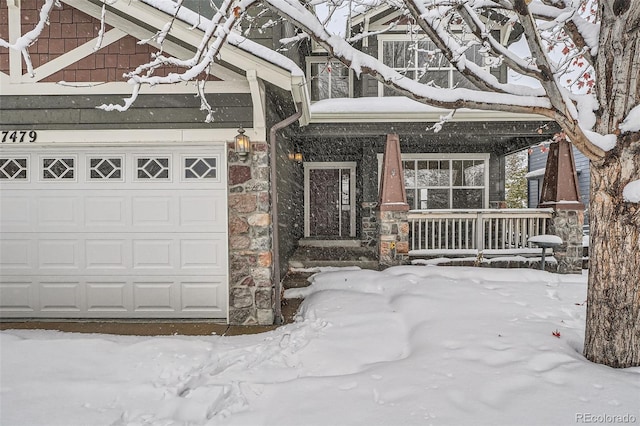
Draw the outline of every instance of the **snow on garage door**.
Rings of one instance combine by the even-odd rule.
[[[224,149],[220,147],[165,148],[152,146],[117,148],[80,148],[50,146],[19,152],[7,149],[0,152],[0,232],[0,317],[9,318],[227,318],[227,205]]]

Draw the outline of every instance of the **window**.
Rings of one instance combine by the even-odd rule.
[[[489,154],[403,154],[402,159],[407,199],[410,209],[476,209],[487,208],[488,202],[488,174]],[[378,171],[381,178],[383,155],[378,153]]]
[[[122,172],[123,164],[123,160],[121,157],[112,158],[94,157],[89,159],[89,176],[90,180],[122,180],[123,176]]]
[[[350,96],[349,89],[349,69],[343,64],[335,60],[329,60],[325,57],[314,57],[308,58],[307,67],[307,75],[310,76],[310,82],[311,100],[316,101],[333,98],[344,98]]]
[[[170,180],[169,168],[170,158],[166,157],[140,157],[136,159],[136,177],[140,180]]]
[[[393,68],[400,73],[422,83],[432,82],[433,85],[446,88],[460,87],[473,89],[475,86],[470,82],[451,64],[447,61],[443,54],[438,52],[437,46],[430,40],[411,40],[396,38],[381,38],[379,45],[379,57],[382,58],[384,64]],[[483,58],[480,53],[481,45],[472,45],[464,54],[476,64],[483,66]],[[380,85],[380,94],[384,96],[392,96],[396,94],[394,90]]]
[[[66,157],[64,158],[42,158],[42,179],[47,180],[75,180],[75,158]]]
[[[217,164],[218,160],[217,157],[184,157],[184,179],[217,179]]]
[[[0,158],[0,179],[7,180],[28,180],[28,157],[22,157],[20,158]]]

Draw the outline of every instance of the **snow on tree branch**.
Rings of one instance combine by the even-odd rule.
[[[34,28],[18,38],[14,43],[10,43],[7,41],[0,38],[0,47],[3,47],[15,50],[20,51],[27,67],[27,72],[31,77],[35,76],[30,56],[28,50],[29,46],[36,42],[45,27],[49,22],[49,16],[51,9],[55,6],[60,8],[60,4],[58,0],[46,0],[39,14],[39,19]]]

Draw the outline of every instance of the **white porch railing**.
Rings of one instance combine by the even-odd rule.
[[[422,250],[472,250],[513,249],[531,248],[527,238],[537,235],[546,234],[553,209],[484,209],[480,210],[412,210],[407,214],[410,227],[410,247],[411,251]]]

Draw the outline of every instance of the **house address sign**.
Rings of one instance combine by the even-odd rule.
[[[37,141],[37,132],[34,130],[29,131],[23,130],[3,130],[1,133],[0,143],[31,143]]]

